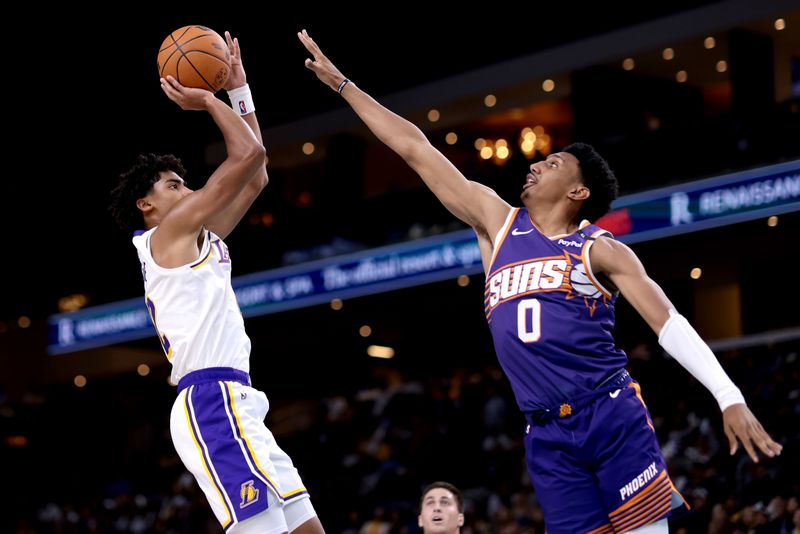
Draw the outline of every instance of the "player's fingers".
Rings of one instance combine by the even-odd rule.
[[[754,439],[756,444],[761,451],[769,457],[773,457],[778,455],[781,453],[782,447],[779,443],[775,442],[762,428],[759,428]]]
[[[173,78],[168,75],[162,84],[162,87],[169,98],[177,103],[181,103],[179,101],[182,97],[182,91],[183,87]]]
[[[315,55],[321,55],[320,49],[313,39],[309,36],[305,28],[302,33],[309,48]]]
[[[224,33],[225,39],[229,49],[231,49],[233,45],[233,41],[231,37],[230,32],[226,30]]]
[[[725,434],[729,442],[729,447],[730,455],[734,455],[738,448],[738,442],[735,433],[731,427],[725,426]]]
[[[170,100],[177,102],[177,94],[173,88],[165,81],[161,85],[162,90]]]
[[[740,440],[747,453],[755,463],[758,463],[759,461],[751,436],[747,433],[739,434]]]
[[[740,435],[744,434],[746,438],[756,445],[756,447],[768,456],[773,457],[776,453],[780,451],[780,445],[774,442],[758,420],[752,420],[748,425],[744,427],[744,432],[741,432]]]
[[[303,34],[302,32],[298,32],[297,34],[298,38],[304,46],[311,53],[311,49],[307,39]]]
[[[166,78],[167,83],[171,88],[180,93],[182,91],[183,87],[173,76],[169,75]]]

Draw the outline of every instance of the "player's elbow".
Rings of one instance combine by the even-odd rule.
[[[266,164],[266,151],[263,145],[259,142],[256,142],[251,145],[248,148],[241,156],[241,160],[244,165],[249,168],[250,168],[254,174],[259,168],[264,168]]]
[[[427,138],[424,135],[416,138],[410,139],[399,148],[398,154],[408,163],[413,167],[417,163],[423,160],[428,153],[434,149]]]
[[[265,166],[256,173],[254,181],[254,185],[258,190],[259,192],[265,188],[269,182],[269,178]]]
[[[266,150],[264,146],[260,142],[256,142],[250,150],[247,157],[252,159],[258,166],[266,166]]]

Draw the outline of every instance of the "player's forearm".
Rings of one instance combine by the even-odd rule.
[[[342,95],[348,103],[365,124],[376,136],[381,141],[399,155],[407,162],[412,165],[416,147],[428,144],[428,140],[420,129],[412,123],[383,106],[369,95],[356,86],[353,82],[349,82],[343,90]]]
[[[255,111],[255,107],[250,87],[246,82],[238,87],[226,90],[231,103],[231,108],[241,116],[255,136],[259,143],[263,144],[263,140],[261,131]],[[263,166],[259,168],[248,185],[248,189],[256,195],[267,185],[266,159]]]
[[[259,152],[263,155],[264,150],[263,146],[249,125],[233,110],[219,99],[214,98],[208,105],[207,110],[223,134],[228,159],[243,159],[251,157],[258,157]]]
[[[253,180],[249,186],[261,190],[268,184],[268,176],[266,168],[266,157],[264,160],[264,165],[260,166],[253,177]],[[255,112],[254,112],[241,116],[250,128],[258,141],[263,147],[263,140],[259,124]]]
[[[220,186],[225,196],[230,195],[234,197],[253,180],[254,176],[259,173],[264,173],[265,157],[265,149],[248,124],[235,112],[221,101],[217,99],[207,109],[223,134],[226,147],[227,157],[225,162],[226,172],[216,172],[209,180],[207,185]]]
[[[378,138],[401,157],[420,177],[441,202],[456,216],[469,224],[475,225],[477,217],[472,213],[475,203],[474,195],[470,194],[470,184],[464,177],[429,141],[422,131],[414,124],[380,104],[368,94],[349,82],[341,93],[359,117]]]
[[[680,315],[674,310],[670,310],[670,317],[663,326],[659,335],[659,342],[664,349],[685,368],[713,394],[722,411],[734,404],[744,404],[745,400],[740,391],[725,372],[714,354],[684,317]]]

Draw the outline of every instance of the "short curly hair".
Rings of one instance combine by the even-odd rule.
[[[591,193],[590,197],[584,201],[578,213],[579,220],[585,219],[594,222],[609,211],[611,203],[618,197],[618,182],[605,159],[589,144],[578,142],[565,146],[562,151],[572,154],[578,161],[582,180]]]
[[[142,227],[143,221],[142,214],[135,204],[137,200],[146,196],[160,177],[159,173],[165,171],[172,171],[181,177],[185,175],[185,170],[179,158],[171,154],[161,155],[151,153],[138,156],[136,164],[127,171],[121,174],[117,184],[111,192],[109,210],[117,223],[122,230],[131,231]]]

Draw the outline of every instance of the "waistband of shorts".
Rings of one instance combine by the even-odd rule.
[[[632,382],[632,378],[625,368],[621,368],[603,380],[592,390],[582,393],[551,408],[547,409],[541,409],[524,412],[527,422],[532,426],[537,426],[542,425],[554,419],[568,417],[575,414],[593,402],[607,392],[613,391],[626,386]]]
[[[181,378],[178,384],[178,391],[179,393],[190,386],[213,382],[226,381],[237,382],[249,386],[251,385],[249,374],[243,371],[232,368],[222,367],[214,367],[193,371]]]

